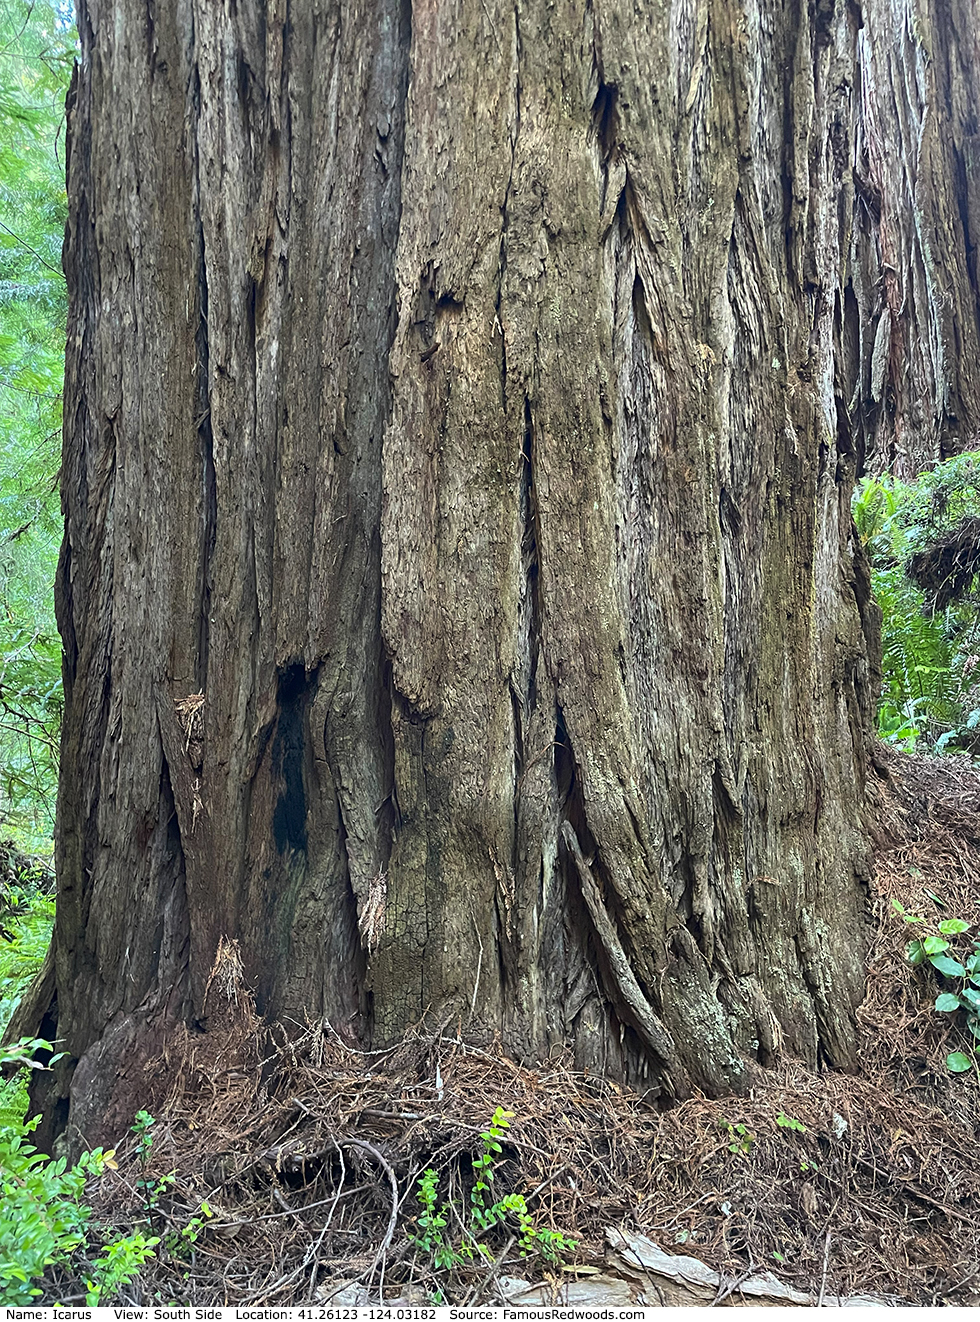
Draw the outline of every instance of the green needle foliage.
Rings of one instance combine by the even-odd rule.
[[[856,489],[853,507],[856,526],[870,558],[874,594],[882,611],[883,685],[877,723],[881,737],[910,752],[918,748],[936,752],[972,752],[980,750],[980,602],[972,566],[980,560],[980,452],[968,452],[946,461],[909,484],[890,477],[864,479]],[[952,566],[955,582],[950,579],[945,564]]]
[[[0,812],[6,832],[27,848],[42,848],[51,831],[57,775],[57,746],[61,707],[60,645],[53,615],[52,586],[61,532],[56,476],[59,461],[66,304],[61,252],[66,214],[64,175],[64,101],[74,57],[75,37],[70,12],[48,0],[6,0],[0,7]]]

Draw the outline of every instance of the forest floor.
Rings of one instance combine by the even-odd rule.
[[[234,948],[226,950],[214,977],[223,1021],[206,1036],[175,1042],[147,1080],[147,1097],[157,1096],[152,1148],[135,1136],[115,1155],[118,1165],[95,1210],[118,1225],[135,1224],[146,1210],[165,1243],[131,1288],[134,1301],[276,1305],[397,1299],[405,1304],[561,1297],[580,1302],[745,1302],[750,1278],[794,1288],[780,1302],[832,1303],[856,1295],[912,1305],[980,1303],[980,1180],[977,1070],[950,1075],[946,1054],[967,1044],[965,1030],[933,1009],[939,982],[932,967],[911,968],[904,949],[923,926],[907,923],[891,901],[935,924],[951,916],[980,927],[980,773],[956,759],[913,758],[882,749],[873,796],[878,835],[867,997],[860,1011],[861,1073],[810,1070],[791,1060],[762,1072],[750,1095],[713,1100],[695,1097],[661,1113],[628,1089],[563,1067],[533,1070],[447,1035],[409,1040],[390,1052],[365,1057],[313,1028],[274,1050],[242,993]],[[537,1228],[550,1228],[578,1244],[549,1263],[542,1237],[527,1236],[522,1259],[517,1216],[488,1237],[495,1257],[466,1256],[474,1166],[496,1107],[513,1114],[491,1160],[493,1200],[521,1193]],[[635,1258],[639,1234],[681,1260],[676,1272],[656,1275]],[[427,1168],[441,1177],[426,1226],[417,1183]],[[440,1250],[458,1259],[448,1271],[432,1265]],[[962,956],[973,950],[971,934],[951,938]],[[520,1281],[545,1282],[536,1297]]]

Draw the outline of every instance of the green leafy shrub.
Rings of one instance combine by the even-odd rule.
[[[970,950],[955,947],[956,938],[969,936],[970,924],[960,918],[949,918],[931,922],[921,915],[909,913],[899,901],[892,899],[892,907],[905,923],[915,928],[920,933],[906,945],[906,958],[913,967],[930,966],[945,980],[933,1006],[938,1013],[955,1015],[968,1035],[966,1045],[968,1050],[952,1050],[946,1057],[947,1068],[952,1073],[963,1073],[974,1068],[980,1079],[980,1064],[977,1059],[980,1054],[980,939],[973,938]]]
[[[86,1303],[90,1306],[100,1306],[114,1299],[120,1288],[133,1280],[145,1262],[155,1257],[155,1247],[159,1242],[159,1236],[146,1237],[139,1229],[130,1234],[106,1244],[103,1253],[92,1265],[91,1277],[86,1279]]]
[[[109,1236],[106,1243],[99,1243],[91,1208],[83,1201],[87,1185],[112,1164],[113,1153],[97,1149],[84,1154],[70,1167],[64,1158],[53,1160],[37,1151],[29,1140],[40,1118],[25,1119],[23,1108],[18,1112],[18,1099],[27,1100],[22,1078],[5,1082],[0,1100],[0,1305],[31,1305],[44,1293],[39,1283],[51,1267],[61,1267],[85,1281],[88,1305],[104,1304],[135,1277],[143,1263],[152,1256],[159,1238],[146,1236],[139,1230],[123,1237]],[[53,1044],[39,1039],[24,1039],[13,1045],[0,1048],[0,1065],[20,1064],[22,1072],[43,1067],[34,1058],[38,1051],[53,1051]]]

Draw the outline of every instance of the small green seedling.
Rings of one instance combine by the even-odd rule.
[[[145,1110],[140,1110],[135,1116],[131,1131],[137,1138],[137,1157],[142,1175],[136,1182],[136,1188],[143,1194],[144,1206],[148,1218],[157,1210],[161,1197],[176,1181],[176,1173],[172,1171],[155,1179],[149,1177],[148,1169],[154,1144],[152,1129],[156,1122],[155,1118]]]
[[[446,1237],[445,1230],[448,1223],[448,1217],[444,1209],[440,1208],[438,1199],[439,1173],[430,1167],[423,1174],[417,1183],[417,1196],[422,1208],[417,1220],[419,1232],[413,1238],[417,1247],[430,1255],[434,1267],[438,1270],[446,1270],[457,1264],[459,1257]]]
[[[202,1201],[198,1210],[180,1230],[168,1233],[166,1237],[166,1246],[172,1257],[187,1260],[191,1258],[198,1239],[202,1231],[213,1214],[208,1201]]]
[[[971,1039],[971,1049],[951,1051],[946,1058],[947,1070],[953,1074],[962,1074],[975,1067],[980,1078],[980,1066],[975,1058],[980,1054],[980,940],[974,939],[972,952],[961,960],[949,953],[953,943],[949,940],[970,931],[970,924],[959,918],[947,918],[936,924],[936,930],[910,942],[906,948],[906,958],[912,966],[930,965],[943,977],[959,983],[953,991],[944,990],[937,995],[934,1008],[940,1014],[963,1014],[963,1021]],[[892,899],[891,905],[906,923],[926,924],[924,917],[909,914],[897,900]]]
[[[722,1118],[717,1122],[719,1127],[729,1139],[728,1149],[734,1156],[748,1156],[751,1152],[756,1140],[756,1135],[749,1130],[744,1124],[738,1123],[734,1124],[726,1119]]]
[[[550,1265],[560,1265],[564,1254],[573,1253],[577,1242],[549,1228],[536,1228],[523,1194],[512,1193],[495,1200],[492,1189],[495,1179],[494,1164],[500,1156],[513,1113],[497,1107],[486,1131],[481,1132],[481,1149],[472,1161],[474,1181],[471,1191],[468,1218],[459,1217],[464,1230],[458,1244],[450,1240],[447,1231],[449,1211],[439,1200],[439,1173],[429,1167],[415,1185],[421,1210],[416,1219],[417,1230],[411,1239],[419,1249],[428,1254],[435,1270],[450,1270],[478,1257],[492,1262],[495,1255],[481,1237],[497,1227],[508,1224],[513,1228],[522,1257],[537,1256]]]
[[[494,1162],[502,1153],[501,1142],[510,1126],[510,1118],[515,1114],[497,1106],[487,1131],[481,1132],[482,1150],[473,1160],[474,1184],[470,1197],[471,1203],[471,1221],[480,1232],[489,1229],[504,1219],[504,1214],[492,1199],[492,1187],[495,1177],[493,1168]]]

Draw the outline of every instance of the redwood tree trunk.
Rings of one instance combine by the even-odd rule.
[[[977,425],[977,385],[950,353],[977,355],[972,114],[955,41],[977,42],[972,3],[935,22],[929,0],[783,5],[771,0],[679,0],[637,8],[620,0],[175,0],[85,0],[78,9],[82,54],[71,98],[67,268],[71,298],[63,475],[66,535],[58,585],[67,695],[57,844],[60,891],[49,1024],[68,1044],[51,1096],[84,1132],[127,1121],[143,1058],[173,1022],[206,1023],[204,992],[220,938],[237,939],[262,1011],[280,1017],[322,1016],[353,1041],[384,1044],[426,1016],[534,1060],[565,1046],[581,1065],[676,1095],[737,1088],[781,1050],[853,1066],[868,852],[860,818],[876,673],[876,614],[848,506],[866,444],[937,447],[953,425]]]

